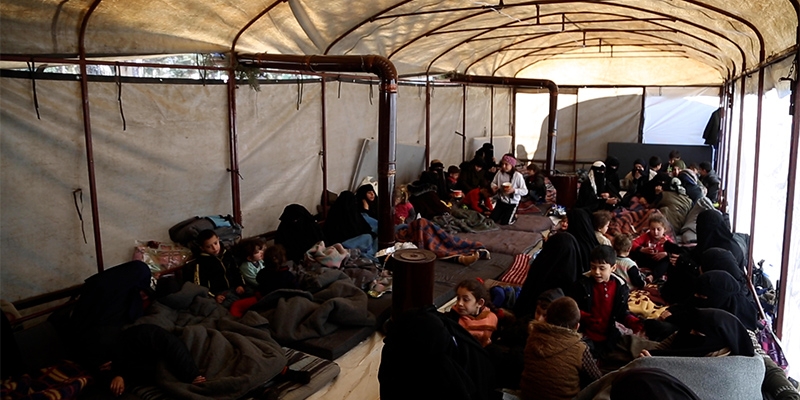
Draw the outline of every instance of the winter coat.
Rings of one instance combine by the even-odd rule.
[[[581,339],[581,335],[574,330],[537,321],[531,324],[531,329],[524,352],[524,367],[520,383],[520,388],[523,399],[572,399],[580,390],[580,373],[582,369],[583,355],[587,347]]]

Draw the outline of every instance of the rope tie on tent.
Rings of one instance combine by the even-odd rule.
[[[81,229],[83,236],[84,241],[87,245],[88,243],[86,236],[84,224],[84,220],[82,216],[83,202],[82,189],[78,188],[78,189],[73,190],[73,198],[76,209],[79,219],[81,222]],[[80,201],[80,206],[79,204]]]
[[[341,94],[342,82],[340,77],[338,83],[337,98],[339,99],[341,98]]]
[[[373,82],[374,81],[370,80],[369,89],[369,101],[370,105],[373,105]]]
[[[298,75],[297,82],[297,89],[298,91],[297,96],[296,109],[299,110],[301,103],[302,105],[303,91],[303,84],[300,75]]]
[[[39,106],[37,92],[36,88],[35,69],[35,64],[33,60],[29,61],[31,62],[27,62],[27,64],[30,74],[32,86],[33,97],[34,105],[37,117],[37,119],[41,120],[39,110]]]
[[[121,95],[122,94],[121,73],[121,68],[118,62],[115,66],[115,71],[116,83],[118,90],[118,101],[120,113],[122,119],[123,125],[123,131],[127,130],[126,129],[126,120],[124,114]]]

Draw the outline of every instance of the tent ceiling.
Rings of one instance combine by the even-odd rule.
[[[0,52],[4,55],[50,55],[73,56],[79,54],[81,25],[89,10],[93,10],[86,23],[84,46],[88,57],[217,52],[346,55],[373,54],[389,57],[401,75],[450,72],[510,77],[550,79],[560,84],[619,84],[656,85],[719,84],[728,77],[736,76],[773,56],[784,54],[795,46],[798,20],[791,0],[612,0],[608,1],[548,0],[532,1],[498,0],[492,3],[464,0],[263,0],[247,1],[219,0],[1,0],[0,5]]]

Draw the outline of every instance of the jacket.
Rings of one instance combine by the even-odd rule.
[[[524,351],[524,366],[520,382],[520,388],[523,399],[572,399],[581,389],[581,376],[583,355],[587,348],[579,333],[571,329],[536,321],[531,324],[531,330]]]
[[[629,289],[624,280],[613,272],[610,279],[615,279],[617,282],[617,287],[612,304],[612,310],[606,333],[607,342],[613,343],[622,336],[617,328],[615,322],[619,322],[628,326],[631,318],[635,318],[630,312],[628,307]],[[593,286],[596,281],[590,276],[590,272],[587,272],[578,278],[574,286],[570,295],[577,303],[581,311],[592,314],[593,299],[592,297],[593,291]]]
[[[232,255],[223,248],[221,256],[214,256],[206,253],[202,253],[194,259],[186,263],[183,273],[185,280],[189,281],[201,286],[208,288],[211,295],[215,296],[229,290],[240,286],[245,287],[245,283],[240,271],[235,262]]]

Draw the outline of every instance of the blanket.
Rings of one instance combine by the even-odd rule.
[[[641,209],[634,211],[626,209],[621,209],[615,213],[615,215],[609,225],[606,235],[612,237],[618,233],[635,236],[645,231],[648,227],[648,221],[650,216],[654,213],[659,213],[658,209]]]
[[[400,242],[410,242],[415,244],[419,248],[426,249],[434,252],[438,258],[446,258],[461,255],[469,255],[480,249],[486,249],[482,243],[452,235],[434,223],[423,218],[420,218],[411,222],[407,227],[399,230],[396,235],[396,240]]]
[[[281,347],[272,337],[269,330],[269,321],[257,313],[248,312],[240,319],[235,318],[223,307],[207,296],[207,289],[187,282],[180,291],[159,300],[151,305],[149,314],[138,319],[135,324],[147,323],[157,325],[177,335],[187,346],[201,372],[207,379],[206,383],[194,384],[181,382],[161,365],[156,375],[157,385],[172,396],[184,399],[236,399],[268,381],[281,372],[286,363],[285,353]]]
[[[354,284],[348,275],[341,271],[327,268],[320,268],[320,272],[313,276],[308,275],[303,277],[306,287],[314,287],[314,291],[294,289],[282,289],[274,291],[262,298],[250,308],[248,314],[255,313],[269,321],[270,330],[277,341],[285,344],[297,341],[329,335],[341,327],[375,326],[376,319],[367,309],[368,298],[365,292]],[[313,279],[314,283],[307,283]]]
[[[432,221],[451,234],[462,232],[490,231],[499,229],[499,226],[491,219],[476,211],[452,207],[449,213],[447,213],[433,217]]]

